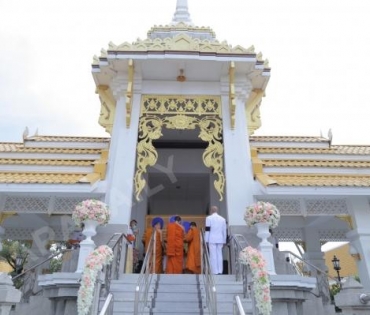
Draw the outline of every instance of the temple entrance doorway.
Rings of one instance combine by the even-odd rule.
[[[188,174],[184,173],[174,173],[172,178],[162,173],[151,173],[148,177],[148,184],[154,194],[148,198],[147,210],[147,214],[152,215],[178,215],[182,216],[201,215],[207,215],[210,203],[210,178],[209,174],[205,173]]]

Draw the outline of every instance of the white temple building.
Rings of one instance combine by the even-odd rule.
[[[350,253],[356,261],[364,293],[370,290],[370,146],[332,145],[330,138],[293,136],[254,136],[255,131],[261,126],[260,110],[271,73],[269,63],[252,47],[231,46],[223,39],[218,39],[212,29],[198,26],[192,21],[186,0],[178,0],[174,16],[168,25],[151,27],[145,39],[134,42],[111,43],[93,60],[92,73],[101,104],[99,123],[110,134],[108,138],[48,136],[24,134],[23,142],[17,143],[0,142],[0,202],[2,239],[32,240],[32,251],[36,258],[47,254],[45,244],[52,240],[67,240],[74,228],[70,216],[78,201],[94,198],[106,202],[112,211],[111,220],[106,227],[98,229],[97,242],[103,243],[114,232],[125,232],[131,219],[138,220],[140,231],[144,231],[149,217],[178,215],[186,217],[204,217],[209,214],[209,207],[216,204],[227,221],[229,234],[254,234],[253,229],[248,229],[243,219],[245,208],[257,201],[268,201],[277,206],[282,216],[280,223],[273,233],[279,241],[298,242],[304,250],[303,259],[322,270],[327,270],[321,246],[326,241],[349,241]]]

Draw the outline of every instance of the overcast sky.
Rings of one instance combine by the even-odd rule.
[[[271,76],[261,108],[262,126],[257,135],[298,135],[319,136],[321,131],[325,137],[332,128],[334,144],[370,144],[370,78],[370,0],[364,0],[207,0],[188,0],[192,21],[199,26],[209,26],[215,31],[218,40],[225,40],[233,46],[240,45],[247,48],[252,45],[270,61]],[[12,0],[0,0],[0,141],[21,141],[24,128],[28,125],[31,136],[37,129],[40,135],[108,136],[98,124],[100,105],[91,73],[92,55],[99,55],[102,48],[107,49],[109,41],[119,44],[146,38],[147,31],[154,25],[167,24],[171,21],[177,0]]]

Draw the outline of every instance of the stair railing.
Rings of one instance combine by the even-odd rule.
[[[204,231],[203,229],[201,234],[200,232],[201,240],[201,255],[202,259],[201,263],[202,269],[202,273],[204,278],[204,282],[206,295],[206,304],[210,314],[213,315],[217,315],[217,294],[214,280],[210,264],[209,254],[207,245],[204,238]]]
[[[148,299],[149,289],[152,281],[152,277],[155,270],[155,257],[156,259],[155,246],[156,234],[154,230],[152,236],[150,239],[144,259],[143,263],[137,283],[135,289],[134,315],[142,314],[147,306],[148,308]]]
[[[333,280],[340,285],[337,279],[328,275],[327,273],[301,257],[292,252],[288,251],[284,251],[280,253],[284,253],[287,254],[286,259],[289,264],[293,265],[298,274],[305,276],[311,276],[304,271],[307,270],[307,266],[314,270],[316,275],[318,295],[317,295],[312,292],[311,293],[318,297],[321,297],[324,305],[331,304],[330,290],[329,279]],[[294,261],[299,260],[299,264]],[[294,259],[290,258],[294,256]]]
[[[243,297],[245,298],[249,297],[250,288],[248,286],[248,278],[247,276],[249,272],[247,265],[242,264],[239,258],[239,254],[241,250],[248,246],[248,243],[244,236],[240,234],[234,234],[229,237],[230,255],[230,260],[232,273],[236,273],[235,274],[236,281],[243,281]]]
[[[99,315],[112,315],[113,313],[113,294],[111,293],[109,293],[100,312],[99,311]]]
[[[106,245],[112,248],[114,257],[113,261],[108,265],[103,267],[103,270],[98,275],[94,293],[93,304],[91,308],[91,315],[98,315],[99,303],[101,298],[105,298],[104,306],[110,295],[110,288],[111,280],[115,280],[119,279],[119,275],[122,274],[125,269],[126,262],[127,258],[128,246],[132,243],[127,238],[126,234],[122,233],[114,233],[107,242]],[[112,306],[113,309],[113,303],[112,297],[109,302]],[[125,251],[123,249],[125,244]]]
[[[35,291],[38,287],[36,285],[37,278],[38,274],[37,269],[41,266],[55,258],[61,255],[65,256],[64,255],[75,250],[77,250],[74,248],[70,249],[63,249],[50,255],[45,259],[38,263],[37,263],[21,273],[17,275],[12,278],[13,282],[21,280],[23,283],[19,289],[22,293],[21,303],[25,303],[28,302],[30,297],[40,294],[42,291],[42,289]]]
[[[243,307],[239,296],[237,295],[236,294],[235,299],[233,313],[233,315],[245,315],[245,312]]]

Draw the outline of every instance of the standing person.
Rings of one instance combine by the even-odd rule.
[[[163,219],[160,217],[155,217],[152,221],[152,227],[147,228],[144,235],[143,241],[146,255],[148,254],[147,252],[151,237],[153,236],[154,238],[154,246],[153,250],[155,251],[155,262],[154,266],[151,271],[151,273],[154,273],[159,274],[163,272],[162,263],[162,254],[163,242],[162,231],[164,223]],[[153,257],[148,258],[153,260]]]
[[[136,248],[137,248],[138,243],[137,242],[139,235],[139,229],[137,225],[137,221],[134,219],[130,221],[130,227],[133,234],[135,238],[135,239],[133,243],[133,247]]]
[[[201,257],[200,236],[200,232],[198,228],[197,227],[195,222],[191,222],[189,230],[185,236],[185,242],[189,243],[188,248],[186,264],[186,272],[189,272],[195,274],[200,274],[201,272]]]
[[[218,206],[212,206],[210,210],[211,214],[206,217],[205,240],[208,245],[210,255],[210,259],[211,269],[213,274],[223,274],[223,262],[222,249],[225,243],[227,238],[226,227],[226,221],[223,217],[218,214]]]
[[[167,246],[166,251],[167,255],[167,259],[166,274],[181,274],[183,271],[183,266],[184,244],[184,228],[181,224],[181,216],[175,216],[174,221],[168,224],[167,229]]]

